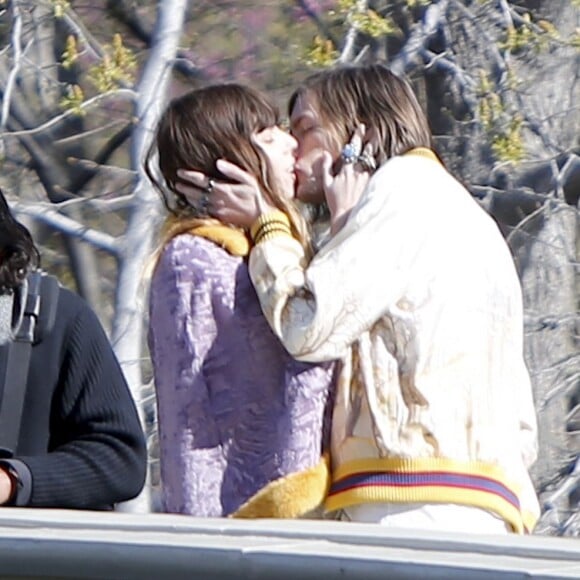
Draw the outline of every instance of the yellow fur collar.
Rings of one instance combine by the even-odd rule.
[[[328,455],[324,454],[318,464],[301,472],[292,473],[269,483],[246,502],[235,512],[228,517],[235,518],[266,518],[289,519],[304,517],[318,508],[326,498],[330,483],[329,459]]]
[[[244,256],[248,255],[250,247],[249,241],[243,231],[223,225],[202,225],[192,228],[189,233],[203,237],[219,245],[231,254],[237,256]]]

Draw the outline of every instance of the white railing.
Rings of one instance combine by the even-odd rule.
[[[580,578],[580,540],[539,536],[509,537],[389,530],[373,525],[305,520],[249,520],[203,519],[163,514],[142,514],[1,508],[0,513],[0,578],[54,578],[160,579],[187,578],[205,580],[229,579],[322,580],[332,579],[389,580],[405,579],[548,580]]]

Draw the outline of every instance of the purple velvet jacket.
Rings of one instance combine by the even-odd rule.
[[[232,513],[264,486],[281,477],[312,467],[320,461],[325,435],[325,420],[332,380],[332,365],[317,366],[293,360],[274,336],[261,312],[244,258],[233,256],[213,242],[197,236],[182,234],[170,241],[164,249],[153,275],[150,296],[149,345],[153,364],[158,406],[161,472],[165,511],[200,516],[224,516]]]

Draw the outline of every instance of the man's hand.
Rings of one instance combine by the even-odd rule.
[[[11,495],[13,490],[13,482],[11,477],[5,469],[6,468],[0,468],[0,505],[4,505],[11,499]]]
[[[199,206],[202,196],[207,195],[207,210],[210,215],[226,223],[243,228],[249,228],[259,216],[274,209],[272,205],[265,200],[255,177],[230,162],[223,160],[217,160],[216,168],[232,182],[230,183],[212,179],[211,191],[208,192],[209,177],[204,174],[196,171],[178,170],[178,177],[190,183],[192,187],[182,184],[177,184],[178,191],[183,194],[191,205]]]
[[[322,162],[322,180],[326,199],[331,216],[331,235],[336,234],[343,226],[353,208],[358,202],[368,183],[371,175],[369,168],[360,163],[360,159],[350,163],[342,162],[338,171],[334,173],[331,155],[326,153]],[[350,143],[361,149],[366,126],[360,125],[355,132]],[[368,142],[363,150],[366,155],[372,155],[372,145]]]

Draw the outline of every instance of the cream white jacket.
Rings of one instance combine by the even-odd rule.
[[[536,418],[529,376],[523,358],[523,321],[521,288],[509,249],[493,220],[427,150],[420,149],[390,160],[377,171],[342,230],[332,238],[306,267],[301,246],[287,235],[259,243],[250,254],[250,272],[264,312],[278,337],[293,356],[303,361],[343,360],[332,427],[333,483],[325,506],[331,510],[369,502],[443,502],[482,507],[504,518],[516,532],[532,531],[540,510],[527,469],[536,458]]]

